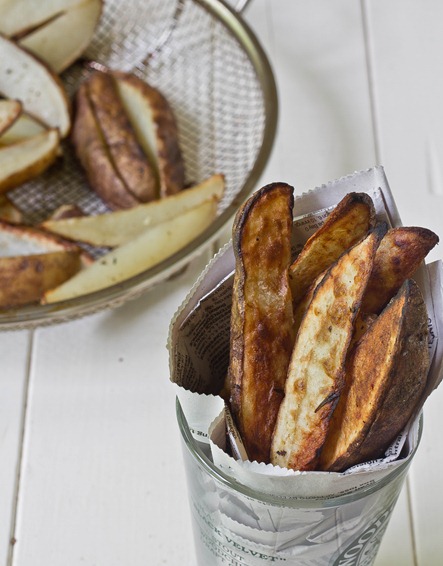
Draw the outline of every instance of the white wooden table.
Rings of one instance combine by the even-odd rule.
[[[190,566],[195,565],[184,475],[182,468],[173,394],[168,381],[166,339],[169,320],[207,260],[204,256],[177,279],[118,309],[56,327],[0,334],[0,565],[11,566]],[[274,67],[280,95],[280,123],[274,152],[261,183],[280,180],[290,182],[300,192],[341,175],[383,163],[404,223],[429,227],[443,237],[443,3],[439,0],[376,0],[254,0],[243,15],[257,33]],[[436,566],[443,563],[442,418],[438,403],[443,403],[443,386],[426,404],[424,438],[379,552],[376,566],[401,565]],[[443,257],[441,246],[430,254],[430,260]]]

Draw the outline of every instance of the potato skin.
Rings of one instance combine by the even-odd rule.
[[[82,265],[80,250],[76,251],[71,250],[67,251],[62,250],[53,252],[26,256],[4,257],[0,259],[0,308],[12,308],[40,301],[46,291],[62,283],[79,271]]]
[[[346,384],[331,421],[330,429],[320,457],[320,469],[331,471],[342,471],[356,464],[381,457],[394,439],[403,430],[421,399],[429,366],[429,355],[427,341],[427,310],[421,293],[415,281],[407,280],[399,292],[361,338],[347,362],[346,375]]]
[[[290,238],[292,226],[293,188],[284,184],[271,184],[257,191],[238,211],[233,228],[233,245],[236,259],[231,320],[231,335],[229,376],[231,395],[231,409],[251,461],[268,462],[272,435],[279,406],[283,397],[287,371],[294,338],[292,310],[292,299],[289,288],[288,269],[291,258]]]
[[[110,160],[125,186],[126,190],[130,192],[139,202],[147,202],[157,197],[157,182],[156,177],[136,137],[116,89],[115,80],[112,74],[96,71],[88,79],[86,85],[87,94],[95,119],[96,125],[100,132]]]
[[[83,83],[78,90],[76,98],[76,116],[73,126],[71,138],[78,158],[86,173],[87,178],[91,186],[97,193],[112,209],[130,208],[140,203],[137,198],[128,191],[123,181],[110,160],[105,144],[98,127],[88,95],[87,84]]]

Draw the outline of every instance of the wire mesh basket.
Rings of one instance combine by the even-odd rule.
[[[274,139],[277,116],[277,96],[271,68],[256,38],[235,10],[218,0],[127,0],[106,0],[100,22],[93,39],[82,60],[68,69],[62,77],[69,95],[73,95],[79,84],[91,71],[91,62],[135,74],[160,89],[173,107],[178,123],[181,147],[185,162],[187,184],[198,183],[214,173],[224,173],[226,181],[226,190],[215,221],[200,237],[160,264],[121,283],[93,293],[51,305],[34,305],[0,313],[0,328],[7,329],[28,327],[64,321],[118,305],[137,296],[176,272],[211,244],[253,188],[268,159]],[[90,189],[67,140],[63,149],[63,159],[40,177],[14,190],[10,196],[32,223],[39,223],[62,204],[76,203],[88,214],[104,213],[107,207]]]

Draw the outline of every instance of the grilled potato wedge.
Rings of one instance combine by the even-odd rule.
[[[425,387],[429,363],[427,339],[427,312],[419,287],[411,280],[407,280],[398,293],[368,329],[348,359],[346,371],[346,384],[331,420],[327,437],[320,456],[320,469],[332,471],[342,471],[353,465],[382,456],[387,448],[406,425],[412,415]]]
[[[301,323],[290,362],[285,389],[285,396],[280,406],[272,441],[271,462],[276,465],[297,470],[310,470],[315,468],[320,450],[326,437],[330,419],[344,383],[344,369],[347,352],[353,330],[353,326],[371,271],[377,247],[386,229],[385,225],[379,225],[362,240],[340,257],[331,267],[316,289],[307,311]]]
[[[229,376],[231,399],[231,410],[243,440],[250,460],[268,463],[272,433],[283,393],[289,361],[294,339],[292,301],[289,285],[288,270],[291,259],[291,246],[290,242],[292,227],[293,190],[290,185],[276,183],[266,186],[254,193],[238,211],[233,226],[233,246],[236,262],[232,302]]]
[[[366,313],[377,314],[384,308],[392,297],[397,293],[404,281],[412,275],[429,252],[439,241],[438,236],[430,230],[418,227],[398,227],[389,230],[383,239],[377,251],[373,271],[366,290],[362,305],[362,312]]]
[[[348,193],[337,205],[329,215],[323,225],[309,238],[299,255],[290,267],[289,274],[294,306],[300,301],[309,288],[316,277],[338,259],[342,253],[359,241],[375,224],[375,209],[371,198],[366,193]]]
[[[26,226],[12,224],[0,219],[0,308],[10,308],[40,301],[41,297],[48,289],[57,286],[80,270],[83,265],[91,261],[88,255],[72,242],[65,241],[60,238]]]
[[[8,129],[1,134],[0,139],[0,147],[7,145],[11,145],[15,143],[23,141],[28,138],[41,134],[48,129],[39,121],[27,114],[22,112]]]

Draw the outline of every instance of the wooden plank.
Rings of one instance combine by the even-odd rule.
[[[174,393],[168,377],[167,333],[170,319],[206,263],[207,256],[193,263],[184,274],[118,309],[59,326],[39,329],[35,334],[35,352],[32,365],[31,388],[28,405],[28,426],[18,511],[14,566],[104,564],[108,566],[158,564],[185,564],[192,549],[192,539],[182,458],[175,415]]]
[[[30,333],[26,331],[2,333],[0,337],[0,357],[3,369],[0,373],[0,471],[0,564],[6,564],[14,529],[15,511],[15,503],[18,485],[18,477],[21,451],[23,420],[25,415],[30,339]]]

